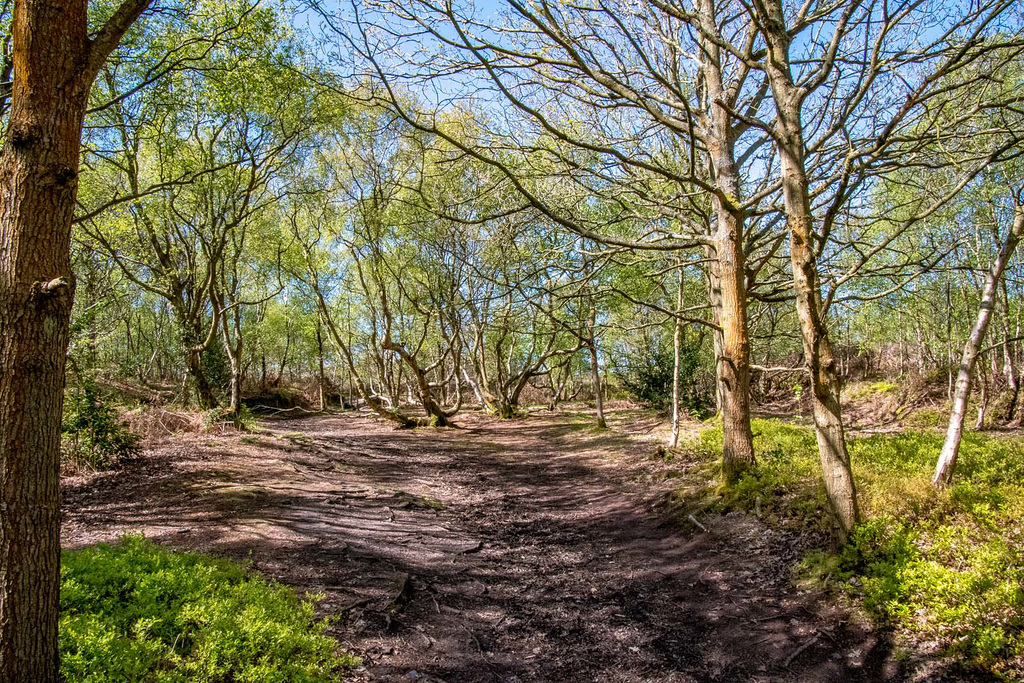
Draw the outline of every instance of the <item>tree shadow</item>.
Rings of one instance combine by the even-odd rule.
[[[371,681],[410,681],[410,670],[449,682],[520,681],[896,681],[904,677],[889,636],[857,621],[816,592],[796,591],[790,577],[798,555],[784,536],[741,514],[708,519],[708,533],[691,535],[665,521],[623,489],[624,470],[603,455],[638,445],[617,432],[582,430],[548,415],[512,422],[467,415],[463,430],[391,431],[368,420],[342,415],[266,424],[276,434],[298,431],[303,444],[284,449],[228,439],[210,446],[200,438],[150,452],[140,462],[65,489],[68,546],[113,539],[125,531],[139,531],[163,544],[249,561],[257,571],[309,593],[321,593],[320,614],[340,616],[332,629],[347,647],[362,655]]]

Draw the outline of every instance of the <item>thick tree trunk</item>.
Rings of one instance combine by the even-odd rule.
[[[75,285],[69,257],[71,225],[77,194],[81,130],[90,85],[99,67],[124,30],[146,6],[119,9],[93,42],[88,37],[86,0],[44,1],[20,0],[15,3],[12,26],[14,79],[8,130],[0,159],[0,458],[0,681],[46,683],[58,681],[59,498],[60,432],[69,323]]]
[[[209,410],[218,407],[218,401],[204,369],[202,358],[202,351],[192,348],[187,351],[187,380],[196,390],[198,405],[204,410]]]
[[[945,440],[932,481],[935,486],[949,485],[955,471],[967,408],[974,365],[985,337],[999,284],[1006,266],[1024,232],[1024,207],[1017,206],[1013,224],[1002,245],[999,254],[986,275],[979,311],[970,335],[964,347],[954,389],[949,421]]]
[[[810,209],[806,193],[793,192],[801,196],[794,197],[797,208],[789,218],[791,255],[798,315],[803,343],[805,361],[811,381],[810,399],[812,404],[815,429],[827,498],[831,510],[838,524],[840,541],[845,543],[847,537],[859,519],[858,504],[849,455],[846,446],[840,399],[840,382],[834,367],[834,357],[821,309],[816,260],[810,240],[810,221],[800,215],[809,216]],[[793,191],[797,187],[806,187],[800,180],[792,178],[783,184]],[[794,170],[783,160],[784,174]],[[793,173],[800,178],[803,173]]]
[[[840,385],[821,300],[816,251],[813,239],[810,190],[806,172],[801,106],[803,93],[793,82],[789,64],[790,36],[786,26],[781,1],[769,0],[758,6],[769,52],[766,62],[766,69],[775,102],[776,116],[776,140],[781,162],[783,196],[789,232],[795,296],[805,359],[811,382],[811,400],[819,452],[828,503],[838,526],[840,542],[844,543],[859,518],[857,499],[841,414]]]
[[[750,422],[750,346],[747,327],[746,256],[744,249],[743,211],[737,206],[742,190],[735,155],[736,134],[731,115],[722,103],[729,99],[724,86],[719,43],[706,38],[702,43],[701,62],[710,110],[706,112],[705,131],[708,159],[713,179],[720,191],[712,195],[712,208],[716,222],[714,238],[715,260],[712,270],[712,302],[717,301],[716,320],[721,331],[716,356],[716,391],[723,420],[723,480],[728,485],[736,482],[743,472],[753,466],[755,461]],[[706,36],[715,36],[718,32],[715,4],[710,0],[701,3],[701,20]]]
[[[750,367],[749,363],[750,349],[747,326],[745,274],[740,223],[730,213],[719,212],[719,233],[717,239],[719,278],[722,304],[719,318],[722,331],[721,357],[717,359],[717,374],[722,403],[723,433],[723,479],[726,484],[732,484],[755,462],[750,421]]]

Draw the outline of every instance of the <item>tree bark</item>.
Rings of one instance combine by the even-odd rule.
[[[988,378],[983,371],[981,379],[981,392],[976,421],[974,427],[975,431],[983,430],[988,404]]]
[[[986,333],[999,284],[1006,266],[1024,232],[1024,207],[1017,206],[1014,221],[1001,246],[1000,251],[985,278],[980,306],[973,328],[964,348],[954,388],[952,404],[945,441],[937,463],[932,482],[934,486],[944,486],[951,482],[956,466],[962,436],[974,366]]]
[[[801,111],[804,91],[793,82],[789,60],[790,34],[786,26],[782,5],[779,0],[755,3],[768,49],[765,67],[775,103],[776,115],[775,136],[781,162],[783,196],[789,232],[794,288],[806,366],[810,377],[814,424],[828,503],[838,526],[840,542],[845,543],[849,534],[859,519],[857,498],[841,415],[840,384],[821,299],[817,259],[813,237],[809,182],[807,177]]]
[[[69,252],[72,219],[77,195],[81,132],[90,85],[105,58],[148,3],[131,1],[120,7],[92,41],[88,38],[87,1],[19,0],[15,5],[12,29],[14,74],[9,126],[0,159],[0,426],[0,657],[0,681],[50,683],[58,680],[59,504],[60,431],[69,322],[75,287]]]
[[[726,484],[735,483],[744,471],[753,466],[755,461],[750,420],[750,343],[748,338],[744,257],[740,222],[728,212],[720,211],[717,241],[719,277],[722,304],[719,319],[722,330],[721,354],[717,361],[717,377],[722,404],[723,432],[723,479]]]
[[[593,386],[594,388],[597,427],[604,430],[607,426],[604,411],[604,405],[602,391],[602,385],[597,351],[596,330],[596,308],[591,304],[588,322],[588,327],[589,337],[587,341],[587,345],[590,357],[590,362]]]
[[[316,328],[316,337],[318,353],[318,380],[319,410],[324,412],[327,408],[327,399],[325,389],[326,380],[325,375],[325,366],[324,349],[322,329],[322,318],[318,317]]]
[[[453,425],[448,414],[443,410],[434,397],[427,375],[414,356],[403,345],[392,340],[388,331],[381,345],[383,349],[395,352],[409,367],[415,379],[418,397],[426,413],[430,426],[441,427],[449,427]]]
[[[720,45],[715,41],[704,37],[700,56],[708,106],[704,126],[710,174],[719,191],[712,195],[712,208],[715,219],[715,259],[712,270],[712,302],[717,301],[716,320],[721,331],[716,343],[716,392],[723,420],[723,446],[722,475],[726,486],[735,483],[744,471],[753,466],[755,461],[750,422],[750,345],[748,331],[746,277],[746,254],[744,248],[744,214],[737,204],[742,190],[735,152],[736,130],[732,123],[732,115],[723,104],[730,96],[725,89]],[[701,3],[702,30],[705,36],[717,36],[718,28],[714,3],[710,0]]]
[[[232,314],[222,314],[222,344],[228,359],[231,373],[229,391],[229,410],[237,425],[241,403],[241,391],[243,367],[243,358],[244,340],[242,332],[240,311],[236,308]]]
[[[198,405],[205,410],[209,410],[218,407],[218,401],[207,376],[203,363],[203,353],[207,345],[202,341],[195,340],[202,337],[201,331],[197,330],[192,333],[187,334],[184,344],[186,348],[186,367],[187,371],[186,386],[193,385],[196,391]],[[188,395],[186,394],[184,403],[188,404]],[[219,325],[219,321],[214,320],[213,324]]]
[[[1013,420],[1019,394],[1020,384],[1017,373],[1012,344],[1012,337],[1010,329],[1010,311],[1008,294],[1005,279],[1002,283],[1002,289],[1004,309],[1003,322],[1003,331],[1004,341],[1003,345],[1004,361],[1004,369],[1007,385],[1011,392],[1011,397],[1008,403],[1005,414],[1005,421],[1009,422]]]
[[[674,347],[674,362],[672,400],[672,425],[671,448],[677,448],[680,432],[680,371],[683,322],[678,316],[675,321],[673,341]],[[681,314],[684,301],[683,297],[684,291],[684,270],[680,264],[678,283],[677,306],[677,313]]]

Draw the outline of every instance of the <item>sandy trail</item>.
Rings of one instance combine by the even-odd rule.
[[[321,613],[341,616],[333,630],[365,662],[356,679],[387,682],[491,682],[876,681],[901,679],[888,640],[829,604],[820,594],[795,590],[789,577],[797,555],[791,539],[740,513],[703,519],[707,533],[668,522],[651,506],[649,443],[619,431],[595,431],[578,418],[545,415],[503,422],[472,414],[460,416],[461,430],[394,431],[365,416],[345,415],[270,422],[256,435],[189,435],[163,441],[123,470],[65,481],[64,546],[76,547],[134,531],[173,546],[250,560],[258,571],[306,591],[322,593]]]

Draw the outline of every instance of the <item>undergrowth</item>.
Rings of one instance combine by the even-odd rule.
[[[814,551],[802,561],[803,578],[826,583],[858,598],[876,619],[922,638],[940,643],[945,652],[984,670],[1011,678],[1024,675],[1024,557],[1024,441],[969,433],[964,436],[954,485],[941,492],[930,485],[930,476],[944,436],[930,430],[849,439],[849,446],[863,519],[847,547],[837,551]],[[728,491],[719,491],[718,505],[757,511],[770,525],[830,531],[815,439],[812,429],[772,420],[754,420],[753,427],[757,466]],[[721,426],[709,428],[684,447],[708,462],[721,457]]]
[[[140,451],[140,439],[122,419],[118,410],[103,397],[96,382],[88,377],[81,377],[78,386],[67,391],[62,422],[62,459],[77,467],[86,467],[90,469],[104,469],[137,456]]]
[[[97,683],[111,681],[147,681],[157,683],[296,683],[341,680],[343,671],[356,663],[353,657],[338,651],[338,643],[324,632],[328,622],[314,618],[314,603],[300,600],[291,589],[249,574],[238,564],[197,554],[170,551],[140,537],[127,537],[115,545],[104,544],[62,554],[60,640],[61,674],[68,683]]]

